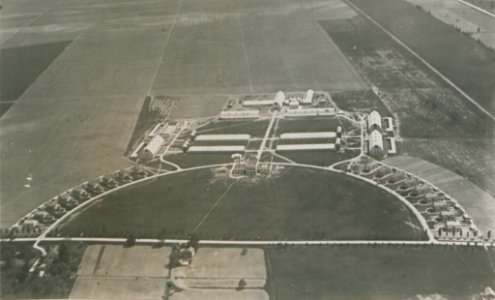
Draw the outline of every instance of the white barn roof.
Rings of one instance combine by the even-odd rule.
[[[277,102],[274,100],[246,100],[241,104],[244,106],[269,106],[274,104]]]
[[[204,135],[199,135],[194,139],[197,141],[244,141],[249,140],[250,136],[249,134],[202,134]]]
[[[221,111],[220,115],[220,119],[241,119],[258,118],[259,116],[259,111],[257,110],[247,110],[241,111],[243,110],[239,111]]]
[[[245,151],[246,147],[244,146],[240,146],[233,145],[229,146],[191,146],[188,150],[188,152],[237,152],[241,152]]]
[[[328,131],[324,132],[296,132],[284,133],[280,135],[281,140],[300,139],[327,139],[334,138],[336,137],[336,133],[332,131]]]
[[[277,151],[302,151],[321,150],[334,150],[335,148],[335,144],[331,143],[319,143],[317,144],[293,144],[277,145],[276,150]]]
[[[158,153],[160,149],[164,142],[164,141],[163,137],[159,135],[155,135],[151,141],[147,144],[144,150],[151,153],[154,156]]]
[[[273,102],[281,102],[285,101],[286,97],[284,93],[282,91],[278,91],[276,94],[274,99]]]
[[[311,89],[309,89],[306,93],[306,95],[304,99],[303,97],[302,103],[305,104],[311,104],[312,102],[313,97],[314,93],[315,92]]]
[[[376,146],[383,150],[383,139],[382,135],[379,131],[375,130],[369,135],[369,148],[371,149],[375,147]]]
[[[296,117],[301,116],[299,117],[312,116],[325,116],[334,115],[335,113],[335,109],[333,108],[301,108],[297,109],[288,109],[286,113],[286,116],[291,116]]]
[[[381,117],[379,113],[375,110],[373,110],[368,116],[367,120],[368,122],[368,129],[369,129],[375,125],[379,127],[381,130],[382,126],[381,121]]]

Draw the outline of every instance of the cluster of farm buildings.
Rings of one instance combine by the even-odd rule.
[[[390,117],[382,117],[378,111],[374,110],[368,114],[367,119],[368,152],[371,155],[376,158],[381,158],[388,154],[393,154],[397,153],[396,145],[395,140],[393,136],[394,134],[393,119]]]
[[[86,182],[79,186],[64,192],[37,207],[10,228],[10,233],[16,236],[21,235],[36,235],[40,233],[43,228],[52,224],[74,208],[82,204],[91,198],[96,196],[104,192],[146,177],[152,174],[144,169],[136,168],[118,171],[111,175],[107,176],[102,176],[91,182]]]

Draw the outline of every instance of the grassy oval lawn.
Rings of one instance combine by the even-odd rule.
[[[298,167],[288,167],[279,176],[260,180],[234,180],[226,178],[216,178],[210,169],[168,175],[144,184],[117,192],[93,204],[86,210],[76,215],[61,228],[60,232],[65,235],[123,237],[130,233],[138,237],[184,238],[195,231],[201,239],[276,240],[425,240],[425,235],[413,213],[394,196],[372,185],[340,174]]]

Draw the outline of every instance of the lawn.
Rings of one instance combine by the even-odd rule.
[[[334,150],[324,150],[320,151],[304,151],[282,152],[277,153],[289,159],[298,163],[304,164],[308,164],[320,166],[328,166],[334,163],[345,160],[350,159],[359,155],[361,151],[357,150],[348,150],[344,153],[341,153]]]
[[[398,300],[403,299],[471,299],[472,294],[480,294],[486,287],[495,285],[495,271],[492,264],[495,254],[494,250],[486,251],[482,248],[448,247],[426,246],[422,247],[400,246],[322,246],[318,247],[292,247],[266,249],[266,256],[269,276],[267,289],[272,300],[285,299],[390,299]],[[440,294],[445,298],[438,298]]]
[[[203,134],[248,134],[254,137],[258,137],[262,138],[265,135],[269,122],[268,120],[256,120],[252,121],[218,121],[212,122],[202,127],[197,130],[198,135]]]
[[[198,166],[208,165],[212,164],[233,163],[233,159],[231,157],[233,153],[190,153],[186,154],[180,153],[182,154],[175,154],[164,156],[165,160],[172,162],[178,165],[183,168],[188,168]]]
[[[287,118],[279,120],[277,126],[275,126],[277,136],[283,133],[292,132],[309,132],[328,131],[332,131],[336,132],[338,126],[342,126],[345,132],[346,128],[347,129],[356,125],[347,120],[347,119],[335,117],[313,117],[309,118]]]
[[[423,239],[424,235],[414,215],[399,201],[393,196],[367,183],[339,174],[302,168],[291,168],[278,177],[262,180],[247,180],[235,181],[225,178],[214,179],[211,170],[203,170],[162,177],[147,184],[115,193],[76,216],[61,228],[61,232],[68,235],[123,236],[130,232],[138,236],[186,237],[194,231],[203,239],[216,239],[263,240],[278,239],[282,240],[355,239],[404,239],[408,240]]]

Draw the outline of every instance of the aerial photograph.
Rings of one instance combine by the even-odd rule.
[[[0,0],[0,299],[255,300],[451,300],[495,300],[495,0]]]

